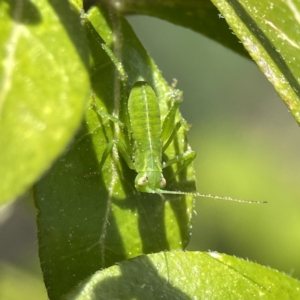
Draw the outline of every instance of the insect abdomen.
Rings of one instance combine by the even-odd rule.
[[[135,141],[135,163],[136,171],[139,172],[148,170],[151,171],[161,171],[161,158],[162,154],[161,135],[161,125],[159,105],[155,94],[152,88],[144,81],[140,81],[135,83],[130,93],[128,105],[133,140]]]

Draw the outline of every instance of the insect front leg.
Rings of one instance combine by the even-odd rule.
[[[171,96],[173,100],[173,104],[170,110],[164,120],[162,128],[163,153],[175,138],[178,131],[182,126],[187,127],[185,120],[181,119],[177,123],[176,120],[177,112],[180,105],[182,101],[182,93],[180,90],[172,89]],[[178,167],[176,171],[170,179],[169,177],[169,181],[173,179],[183,170],[189,166],[194,159],[196,155],[194,151],[189,150],[163,163],[162,167],[165,168],[173,164],[178,163],[182,163]]]
[[[182,92],[178,90],[172,90],[172,94],[173,104],[167,115],[164,120],[162,127],[162,141],[164,141],[163,147],[163,151],[167,149],[170,143],[171,143],[175,136],[181,126],[181,121],[180,121],[175,124],[176,116],[178,109],[178,108],[182,101]]]
[[[176,171],[173,175],[169,180],[169,181],[175,178],[180,172],[188,167],[192,162],[195,159],[196,155],[195,151],[189,150],[179,155],[163,163],[162,168],[163,166],[163,169],[173,164],[177,163],[181,163],[179,167],[178,167]]]

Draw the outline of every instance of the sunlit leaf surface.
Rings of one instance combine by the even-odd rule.
[[[65,299],[74,300],[81,300],[90,299],[95,300],[108,299],[187,299],[298,299],[300,295],[300,282],[275,270],[250,262],[229,256],[216,253],[188,252],[165,252],[143,256],[130,260],[96,273],[83,283]]]
[[[6,201],[14,199],[32,185],[62,151],[73,135],[81,120],[89,86],[87,70],[88,58],[88,50],[84,34],[77,16],[65,0],[60,2],[41,0],[37,1],[0,1],[0,58],[2,63],[0,67],[0,172],[1,176],[0,193],[0,204]]]

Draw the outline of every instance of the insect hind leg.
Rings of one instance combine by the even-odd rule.
[[[126,147],[124,143],[120,140],[115,139],[108,143],[103,153],[101,160],[99,164],[99,169],[102,169],[106,160],[108,156],[111,152],[114,145],[116,145],[117,148],[119,152],[122,156],[130,169],[135,169],[134,167],[134,163],[133,163]]]
[[[92,98],[91,105],[93,109],[99,117],[101,117],[109,120],[117,124],[122,128],[126,127],[125,126],[120,120],[112,115],[102,111],[99,109],[95,102],[95,96],[96,95],[92,94]]]

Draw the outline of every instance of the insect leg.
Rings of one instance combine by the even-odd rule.
[[[104,43],[102,45],[103,50],[107,53],[107,54],[116,67],[118,72],[120,76],[121,81],[125,83],[127,81],[127,77],[128,77],[126,73],[122,64],[115,54],[109,47],[109,46]]]
[[[103,153],[99,166],[99,169],[102,170],[104,164],[109,154],[112,150],[113,146],[115,142],[114,141],[110,141],[112,142],[108,143],[106,147],[104,152]]]
[[[196,155],[195,151],[189,150],[169,160],[165,163],[163,163],[162,167],[165,168],[175,163],[181,163],[181,164],[171,178],[169,178],[169,181],[173,179],[184,169],[191,164],[194,159],[195,159]]]
[[[94,110],[98,115],[98,116],[103,117],[103,118],[108,119],[115,123],[116,123],[122,128],[126,127],[125,126],[119,119],[107,113],[100,110],[97,106],[95,102],[94,94],[92,94],[92,99],[91,103],[92,107]]]
[[[117,148],[119,152],[122,156],[126,162],[129,168],[133,170],[135,170],[135,167],[133,162],[129,154],[128,148],[126,147],[125,143],[120,140],[117,140],[116,143]]]
[[[129,154],[128,150],[125,145],[121,140],[112,140],[111,142],[107,144],[105,151],[103,153],[99,166],[100,169],[102,169],[105,162],[108,156],[112,150],[113,146],[116,145],[119,152],[124,159],[127,164],[129,168],[134,170],[134,163],[133,163]]]
[[[130,142],[128,138],[128,134],[126,126],[117,118],[107,113],[103,112],[99,109],[95,103],[93,94],[92,97],[92,107],[99,117],[104,117],[102,118],[108,119],[114,123],[119,125],[121,129],[119,139],[115,139],[108,143],[102,156],[99,167],[101,170],[109,154],[112,150],[113,146],[116,145],[118,150],[126,162],[128,166],[130,169],[134,169],[134,165],[129,154],[127,153],[131,153],[131,151]]]
[[[106,44],[102,44],[102,47],[107,54],[110,58],[113,64],[114,64],[119,75],[119,79],[121,83],[121,91],[120,95],[121,99],[120,103],[121,103],[120,109],[119,116],[121,116],[128,130],[129,133],[130,131],[130,123],[127,108],[127,102],[128,94],[127,96],[126,92],[128,89],[128,84],[127,82],[128,76],[121,61],[118,58],[114,52]]]
[[[173,104],[170,110],[164,120],[162,128],[162,141],[164,141],[163,148],[163,152],[166,150],[175,137],[177,133],[181,126],[187,127],[186,121],[182,119],[175,123],[178,108],[182,101],[182,92],[179,90],[173,89],[171,93],[171,97],[173,98]],[[164,163],[162,167],[165,168],[173,164],[182,162],[181,163],[177,170],[169,180],[173,179],[184,169],[193,161],[196,155],[194,151],[189,150],[183,153]]]
[[[122,149],[131,149],[131,146],[129,138],[129,134],[127,126],[123,123],[117,118],[107,113],[100,110],[97,106],[95,102],[94,96],[92,93],[92,107],[99,117],[102,118],[108,119],[114,123],[114,124],[118,124],[120,128],[119,136],[120,137],[114,141],[113,144],[116,144],[119,150],[118,144],[123,144],[119,147]],[[109,143],[107,147],[111,146],[110,145],[110,143]],[[122,140],[125,142],[120,142]],[[125,154],[125,151],[122,152]],[[115,142],[118,141],[120,141],[119,142]],[[120,153],[122,151],[121,149]],[[122,156],[124,156],[123,153]],[[129,166],[130,168],[132,167],[130,166]]]
[[[163,150],[165,150],[168,146],[176,134],[179,129],[181,125],[181,122],[178,122],[174,127],[176,115],[178,108],[182,101],[182,92],[178,90],[173,90],[172,92],[173,104],[170,110],[164,120],[162,127],[162,141],[166,141],[164,145],[163,146]]]
[[[180,121],[175,124],[175,128],[173,128],[173,130],[166,143],[164,143],[162,151],[164,152],[168,147],[175,137],[175,136],[180,128],[181,127],[181,123]]]

